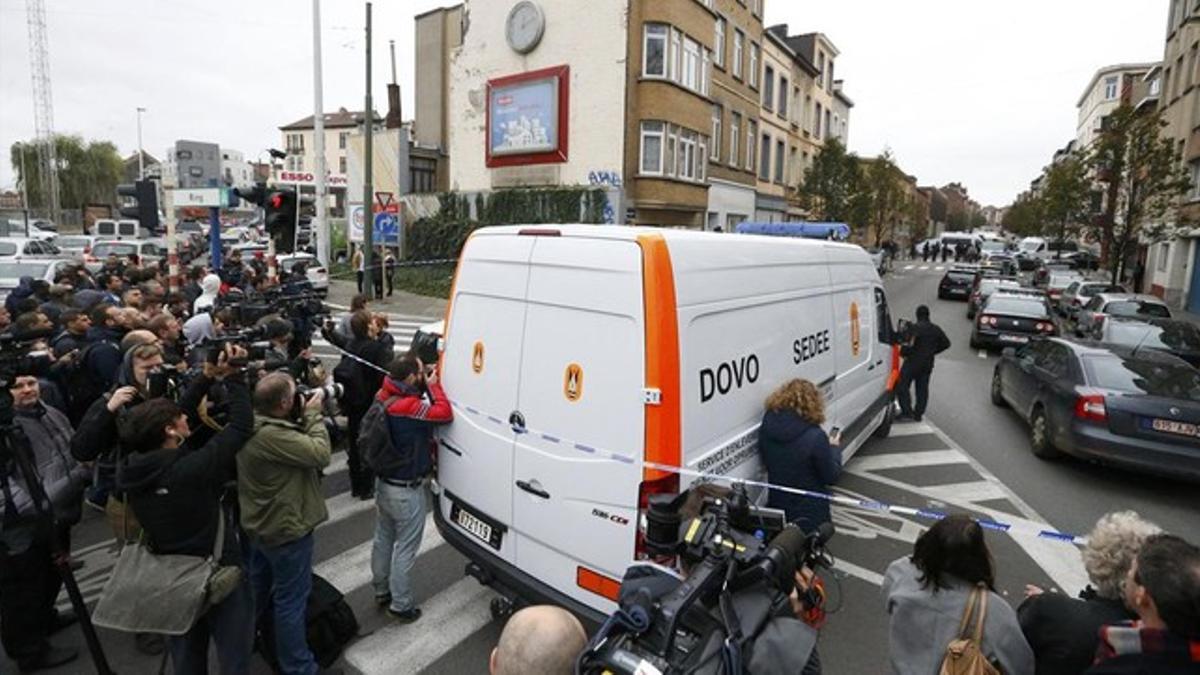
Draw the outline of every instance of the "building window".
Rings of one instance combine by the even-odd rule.
[[[749,50],[749,58],[748,71],[749,83],[751,87],[757,87],[758,83],[759,73],[758,74],[760,47],[756,44],[751,42]]]
[[[759,179],[763,181],[769,181],[771,177],[770,173],[771,165],[771,138],[769,134],[763,133],[761,137],[761,141],[759,163]]]
[[[774,68],[769,64],[765,66],[765,72],[763,82],[763,89],[762,104],[765,109],[770,110],[775,110],[774,97],[774,83],[775,75]]]
[[[785,142],[777,139],[775,147],[775,158],[774,166],[775,170],[774,181],[779,184],[784,184]]]
[[[717,66],[724,67],[725,61],[725,48],[726,20],[722,17],[718,17],[715,22],[714,53],[714,61]]]
[[[741,128],[741,115],[736,112],[731,113],[730,134],[729,165],[734,167],[738,166],[740,161],[740,153],[739,144]]]
[[[746,160],[745,169],[749,172],[754,172],[755,168],[756,149],[757,139],[757,122],[754,120],[748,120],[746,134]]]
[[[683,54],[682,53],[682,35],[678,29],[671,28],[671,37],[669,58],[670,68],[670,79],[677,83],[681,81],[682,73],[681,67]]]
[[[411,189],[414,194],[436,192],[436,161],[431,159],[414,157],[410,163],[410,177]]]
[[[677,171],[676,156],[677,158],[677,134],[671,125],[666,126],[667,132],[665,142],[665,147],[664,174],[670,176],[674,176]]]
[[[817,51],[817,68],[819,73],[816,79],[816,83],[820,88],[824,88],[825,60],[825,53]]]
[[[832,92],[835,86],[834,71],[834,58],[829,58],[827,62],[828,71],[828,75],[826,79],[826,87],[827,91]]]
[[[349,132],[341,132],[338,136],[339,149],[346,149],[348,140]]]
[[[821,124],[822,120],[822,106],[818,101],[815,105],[815,114],[813,135],[818,140],[822,138],[822,128]]]
[[[787,119],[788,115],[788,98],[790,94],[790,84],[786,77],[780,76],[779,90],[778,112],[780,117]]]
[[[682,82],[683,86],[697,91],[701,89],[700,75],[700,47],[698,43],[688,38],[683,38],[683,59]]]
[[[831,126],[831,112],[828,108],[824,112],[824,131],[827,136],[834,131]]]
[[[710,159],[715,162],[720,162],[720,152],[722,133],[722,108],[718,105],[714,105],[712,115],[711,136]]]
[[[1159,253],[1157,257],[1157,270],[1160,272],[1165,272],[1168,268],[1168,264],[1171,248],[1171,242],[1164,242],[1159,245]]]
[[[709,96],[709,92],[711,77],[711,52],[702,48],[702,60],[700,70],[700,93],[705,96]]]
[[[662,175],[663,157],[662,156],[663,146],[664,125],[660,122],[643,122],[641,126],[641,173],[649,175]]]
[[[1200,200],[1200,160],[1190,162],[1191,188],[1189,194],[1189,199],[1194,201],[1196,200]]]
[[[347,174],[347,158],[343,156],[339,158],[339,173],[343,174]]]
[[[646,24],[645,29],[645,35],[643,61],[643,75],[647,77],[666,77],[666,56],[667,50],[666,45],[667,27],[659,24]]]
[[[1115,76],[1105,78],[1105,100],[1113,100],[1117,98],[1118,94],[1118,88],[1119,78]]]
[[[732,73],[735,78],[742,78],[744,33],[741,30],[735,29],[734,34],[732,60]]]

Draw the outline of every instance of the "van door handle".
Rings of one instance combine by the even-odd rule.
[[[518,480],[515,485],[522,490],[544,499],[550,499],[550,494],[546,491],[538,487],[537,487],[526,481]]]

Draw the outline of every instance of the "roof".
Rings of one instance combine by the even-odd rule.
[[[364,118],[364,114],[361,110],[352,112],[340,107],[338,111],[331,113],[324,113],[324,128],[351,128],[359,126]],[[280,131],[299,130],[307,130],[315,128],[315,115],[310,115],[292,123],[279,127]],[[374,121],[382,123],[384,118],[373,112]]]
[[[1088,85],[1084,90],[1077,103],[1076,107],[1081,108],[1101,78],[1116,73],[1123,73],[1127,72],[1143,74],[1150,69],[1160,64],[1160,62],[1148,62],[1144,63],[1124,63],[1111,65],[1100,68],[1092,77]]]
[[[842,80],[835,80],[834,96],[839,99],[845,104],[847,108],[854,108],[854,103],[844,92],[842,88]]]

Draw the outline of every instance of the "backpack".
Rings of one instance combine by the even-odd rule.
[[[982,583],[972,589],[960,625],[957,637],[948,644],[938,675],[1000,675],[1000,671],[988,661],[982,650],[983,630],[987,612],[988,592]],[[978,615],[973,630],[968,631],[972,616],[978,608]]]
[[[114,345],[110,342],[98,340],[88,343],[81,351],[75,362],[68,370],[64,378],[63,387],[68,397],[68,416],[73,425],[77,425],[90,405],[106,393],[107,389],[104,385],[91,371],[89,361],[94,352],[100,345],[105,344]]]
[[[306,634],[308,646],[318,664],[323,668],[328,668],[340,657],[346,645],[358,635],[359,625],[352,609],[346,602],[342,593],[325,579],[316,574],[311,575],[311,589],[306,606]],[[279,672],[277,653],[275,648],[273,612],[269,604],[265,612],[261,613],[258,628],[258,648],[260,653],[269,664],[274,672]]]
[[[375,400],[368,409],[360,424],[357,445],[359,453],[367,467],[377,475],[388,475],[392,467],[399,459],[392,446],[388,421],[387,410],[400,396],[392,396],[385,401]]]
[[[350,357],[343,355],[333,372],[334,381],[343,385],[345,391],[341,400],[343,404],[343,409],[349,408],[361,410],[369,406],[375,391],[367,391],[367,383],[373,373],[367,371],[367,367]]]

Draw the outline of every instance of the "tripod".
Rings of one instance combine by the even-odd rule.
[[[12,398],[8,388],[10,379],[0,374],[0,471],[7,471],[13,464],[27,487],[34,511],[34,517],[40,531],[49,533],[53,564],[63,581],[98,675],[113,675],[97,635],[70,564],[70,552],[65,549],[59,537],[53,535],[57,528],[50,500],[33,465],[30,444],[21,427],[13,422]]]

